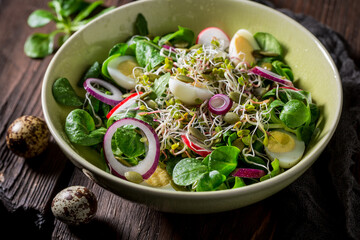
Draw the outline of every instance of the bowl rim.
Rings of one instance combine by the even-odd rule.
[[[46,100],[46,90],[52,79],[50,79],[51,72],[54,67],[55,63],[67,45],[71,43],[71,40],[76,38],[91,25],[117,12],[135,5],[142,4],[142,2],[159,2],[162,0],[144,0],[142,1],[134,2],[119,6],[94,20],[80,30],[73,34],[57,52],[49,64],[44,76],[43,80],[41,98],[42,107],[45,120],[53,137],[62,150],[67,152],[77,162],[84,168],[91,172],[94,172],[102,178],[109,180],[124,187],[161,196],[174,197],[190,197],[195,199],[212,198],[222,198],[236,195],[237,196],[254,192],[267,188],[289,178],[307,170],[315,161],[328,144],[332,137],[340,120],[343,102],[343,94],[341,80],[339,73],[333,60],[330,55],[320,41],[308,30],[298,22],[286,15],[270,7],[258,3],[245,0],[228,0],[234,2],[239,2],[268,11],[285,19],[297,27],[313,41],[326,59],[334,73],[334,77],[336,81],[337,87],[339,89],[338,93],[339,108],[333,109],[336,113],[336,117],[331,124],[328,132],[315,144],[311,150],[312,154],[305,157],[293,167],[278,175],[265,181],[235,189],[228,189],[219,191],[199,192],[171,191],[142,185],[133,183],[117,177],[100,169],[86,160],[73,150],[62,138],[51,121]],[[293,181],[288,184],[296,180],[297,176]]]

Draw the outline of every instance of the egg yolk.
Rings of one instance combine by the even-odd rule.
[[[236,35],[234,43],[234,45],[236,53],[241,53],[239,56],[239,58],[246,62],[250,63],[250,64],[255,62],[255,59],[252,54],[253,48],[249,41],[244,37],[240,35]]]
[[[133,76],[133,70],[134,68],[140,66],[135,62],[130,60],[126,60],[118,64],[117,69],[126,76],[132,78]]]
[[[269,139],[267,149],[268,147],[269,151],[276,153],[281,153],[288,152],[292,151],[295,147],[295,142],[293,138],[287,134],[279,131],[272,131],[270,136]]]

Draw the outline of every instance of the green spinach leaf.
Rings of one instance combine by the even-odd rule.
[[[202,164],[199,160],[191,158],[186,158],[184,159],[183,159],[177,163],[173,170],[173,180],[176,185],[182,186],[186,186],[190,185],[194,183],[201,178],[204,174],[208,173],[208,167]]]
[[[162,37],[159,41],[159,45],[161,46],[169,42],[173,44],[183,42],[187,43],[187,47],[191,46],[193,44],[195,35],[193,31],[191,29],[179,26],[178,27],[178,31],[166,35]]]
[[[287,78],[288,79],[292,81],[294,80],[294,77],[291,68],[283,62],[278,60],[272,62],[272,65],[276,73]]]
[[[125,156],[129,158],[135,158],[140,156],[146,152],[145,144],[141,141],[142,135],[138,134],[135,129],[131,129],[120,127],[115,132],[113,140],[115,140],[116,145]]]
[[[196,191],[214,191],[226,180],[226,176],[225,176],[217,171],[218,170],[214,170],[210,172],[203,175],[198,182],[196,186]]]
[[[149,41],[143,40],[136,42],[136,49],[135,53],[136,55],[136,59],[140,66],[143,67],[147,66],[148,69],[152,69],[164,62],[165,58],[161,56],[160,55],[160,50],[159,46],[156,45]]]
[[[280,114],[280,119],[287,127],[291,128],[295,128],[299,127],[308,121],[311,117],[310,108],[306,106],[303,102],[296,99],[292,99],[284,105],[283,109]]]
[[[170,78],[170,73],[167,73],[156,79],[151,87],[151,88],[155,94],[156,94],[157,98],[161,97],[163,93],[164,93],[167,88]]]
[[[280,57],[283,57],[283,50],[280,44],[274,36],[269,33],[262,32],[258,32],[254,34],[254,37],[257,42],[258,43],[260,48],[264,51],[279,54]]]
[[[226,176],[230,174],[236,167],[238,162],[237,160],[240,153],[240,151],[237,147],[231,146],[223,146],[216,149],[209,155],[209,159],[208,163],[209,169],[218,171],[222,174]]]
[[[136,31],[138,35],[145,36],[149,34],[149,32],[146,19],[145,18],[140,12],[137,16],[135,23],[135,25]]]
[[[101,74],[101,65],[98,61],[94,62],[92,66],[88,69],[84,75],[78,83],[79,88],[80,87],[83,87],[83,83],[89,78],[99,78]]]
[[[44,10],[38,9],[40,10],[35,10],[35,11],[31,13],[27,21],[28,25],[33,28],[41,27],[44,26],[53,20],[57,19],[56,18],[51,12]]]
[[[36,33],[34,34],[29,36],[26,41],[24,47],[24,51],[27,56],[34,58],[41,58],[46,56],[52,53],[53,51],[53,41],[54,37],[52,34],[48,34]]]
[[[58,78],[54,83],[52,87],[52,92],[55,99],[58,103],[68,106],[81,106],[84,104],[83,103],[77,95],[71,85],[67,78]]]
[[[65,131],[68,137],[71,142],[85,146],[90,146],[95,145],[102,142],[107,129],[102,127],[95,129],[95,123],[93,119],[89,113],[84,110],[80,109],[75,109],[69,113],[66,119],[65,126]]]

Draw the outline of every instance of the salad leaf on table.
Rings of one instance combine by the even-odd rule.
[[[43,58],[53,53],[54,49],[54,40],[56,35],[60,34],[58,43],[59,47],[76,31],[97,17],[113,9],[113,7],[106,8],[96,14],[91,15],[104,1],[96,1],[92,3],[88,3],[81,0],[51,0],[48,4],[52,11],[42,10],[43,9],[36,10],[29,15],[27,22],[30,27],[35,28],[42,27],[53,21],[56,25],[56,30],[48,34],[40,33],[34,33],[28,37],[24,45],[24,51],[26,55],[32,58]]]

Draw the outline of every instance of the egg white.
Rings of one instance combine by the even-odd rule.
[[[169,88],[173,95],[184,103],[188,105],[195,105],[196,103],[196,99],[206,100],[212,97],[214,95],[213,94],[209,89],[205,88],[197,87],[187,83],[185,83],[176,79],[172,77],[170,77],[169,84]]]
[[[255,59],[252,55],[252,51],[260,49],[259,45],[258,44],[252,34],[247,30],[243,29],[239,29],[234,35],[231,40],[230,42],[229,49],[229,55],[232,60],[236,65],[241,62],[241,60],[250,64],[254,63]],[[237,47],[238,43],[237,42],[242,38],[244,38],[247,42],[249,44],[244,44]]]
[[[119,56],[108,63],[107,69],[109,74],[114,81],[120,86],[126,89],[134,89],[134,88],[136,84],[135,79],[129,76],[127,76],[120,71],[118,67],[121,63],[125,61],[129,61],[133,62],[137,64],[136,58],[132,56]]]
[[[267,148],[269,147],[265,146],[265,151],[268,157],[273,161],[276,157],[279,161],[280,167],[285,168],[290,168],[292,167],[300,161],[302,157],[305,150],[305,143],[302,141],[297,139],[296,135],[293,134],[283,130],[275,130],[283,133],[288,135],[289,136],[293,139],[295,143],[295,147],[289,151],[285,152],[272,152]]]

